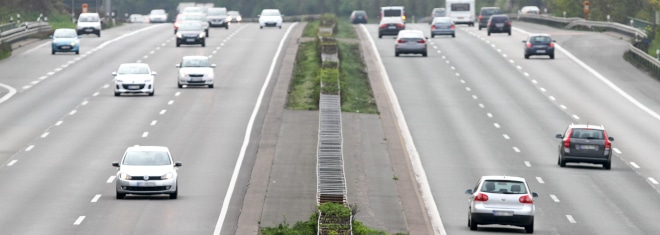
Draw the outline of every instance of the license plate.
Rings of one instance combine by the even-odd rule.
[[[578,150],[598,150],[598,146],[594,145],[578,145],[576,146]]]
[[[388,26],[388,29],[396,29],[396,26]]]
[[[196,40],[194,39],[186,39],[187,42],[193,42]]]
[[[501,27],[499,28],[504,27],[504,24],[502,23],[498,23],[497,22],[496,27]]]
[[[130,85],[129,84],[128,89],[139,89],[139,85]]]
[[[543,50],[537,50],[536,53],[544,53],[547,51]]]
[[[68,46],[63,46],[60,48],[65,49],[69,49],[72,47]]]
[[[92,32],[94,30],[92,29],[87,29],[84,31],[88,32]]]
[[[513,211],[493,211],[493,215],[496,216],[513,216]]]
[[[147,181],[148,182],[142,182],[138,181],[137,184],[137,186],[155,186],[155,182],[151,182]]]

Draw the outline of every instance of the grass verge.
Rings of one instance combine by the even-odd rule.
[[[366,67],[363,61],[359,44],[353,43],[347,43],[339,42],[340,66],[341,93],[342,103],[342,111],[347,112],[351,112],[377,114],[378,112],[375,100],[373,96],[367,74],[364,68]]]
[[[316,43],[314,41],[301,43],[296,58],[296,62],[294,72],[289,91],[288,100],[288,108],[296,110],[318,110],[319,90],[319,82],[317,76],[319,72],[321,63],[316,48]]]
[[[10,43],[4,43],[0,44],[0,60],[2,60],[11,56],[12,52],[11,45]]]

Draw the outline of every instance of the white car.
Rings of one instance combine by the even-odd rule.
[[[128,194],[152,195],[159,194],[169,194],[169,199],[176,199],[178,196],[178,178],[177,169],[182,166],[182,162],[174,162],[168,148],[161,146],[134,146],[127,148],[123,156],[121,162],[112,162],[112,166],[117,167],[116,180],[116,199],[122,199]]]
[[[538,197],[537,193],[531,192],[524,178],[511,176],[482,176],[475,187],[472,189],[468,189],[464,192],[470,195],[468,209],[468,225],[471,230],[476,230],[479,225],[495,224],[519,226],[523,227],[527,233],[533,233],[534,229],[534,222],[535,208],[533,198]]]
[[[163,23],[167,22],[168,16],[165,10],[163,9],[154,9],[153,11],[152,9],[148,17],[150,23]]]
[[[177,64],[176,67],[179,68],[178,77],[178,87],[182,89],[184,85],[189,86],[206,86],[210,88],[214,88],[214,68],[217,66],[214,64],[210,64],[208,57],[204,56],[183,56],[181,63]]]
[[[151,70],[147,63],[126,63],[120,65],[117,71],[112,73],[115,83],[114,95],[118,96],[124,93],[145,93],[152,97],[155,93],[154,84],[154,79],[156,72]]]
[[[78,35],[87,34],[96,34],[99,38],[101,34],[101,21],[100,17],[98,13],[81,13],[78,18],[77,20],[76,29]]]
[[[264,9],[259,16],[259,23],[260,29],[264,27],[277,27],[281,29],[283,20],[282,16],[279,10],[277,9]]]

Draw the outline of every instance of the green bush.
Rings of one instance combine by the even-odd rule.
[[[7,58],[11,56],[12,52],[11,44],[3,42],[4,43],[0,44],[0,60]]]

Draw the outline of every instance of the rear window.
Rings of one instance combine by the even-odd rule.
[[[383,16],[386,17],[397,17],[402,16],[402,13],[400,9],[386,9],[388,10],[383,10]]]
[[[491,15],[498,14],[500,13],[500,9],[495,8],[491,8],[489,9],[482,9],[481,14],[484,15]]]
[[[451,11],[470,11],[470,4],[468,3],[453,3],[455,4],[451,4]]]
[[[497,23],[504,23],[508,21],[508,18],[504,16],[499,16],[497,17],[492,17],[491,20],[492,22]]]
[[[520,181],[496,180],[487,180],[483,183],[480,191],[489,193],[512,194],[527,194],[525,183]]]
[[[603,130],[593,129],[573,129],[572,131],[571,138],[586,139],[596,139],[600,140],[604,139],[604,132]]]

